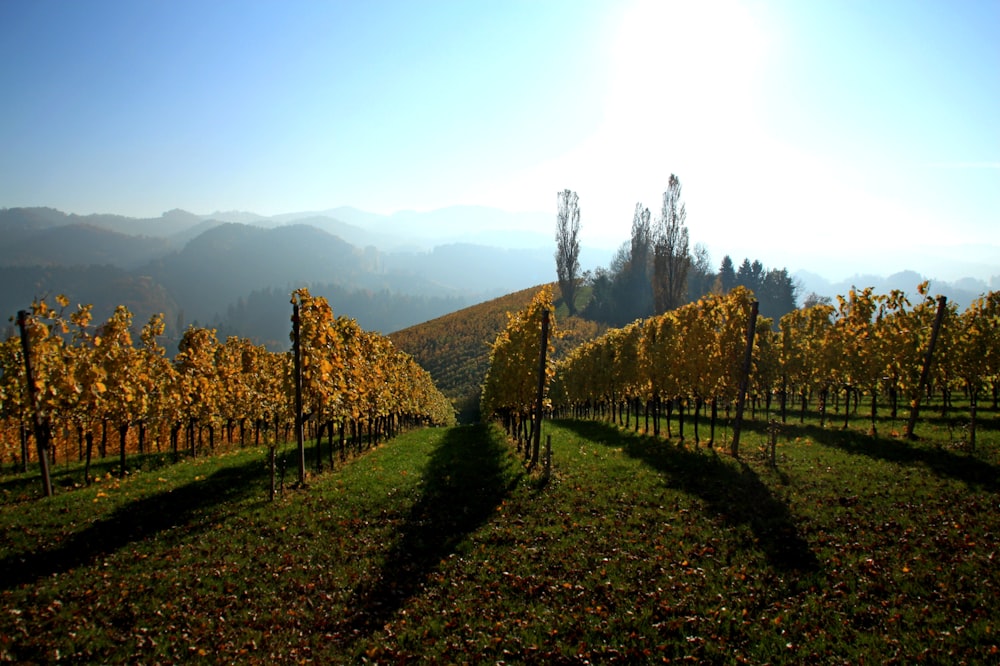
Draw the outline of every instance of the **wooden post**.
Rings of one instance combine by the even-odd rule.
[[[544,392],[546,373],[546,359],[548,339],[549,319],[549,311],[546,307],[542,312],[541,333],[541,341],[539,358],[538,381],[532,437],[532,449],[531,466],[537,464],[539,460],[541,425],[543,412]]]
[[[269,447],[268,462],[270,480],[269,491],[269,501],[273,502],[275,498],[276,484],[276,442],[272,442]]]
[[[299,304],[293,302],[293,314],[292,318],[293,330],[293,358],[295,401],[295,433],[298,450],[299,485],[305,485],[305,469],[306,465],[304,443],[302,393],[302,379]]]
[[[905,435],[908,440],[916,439],[914,432],[921,398],[928,380],[935,347],[939,331],[943,321],[947,300],[945,296],[939,296],[937,313],[932,328],[931,335],[924,359],[916,393],[912,402],[909,417],[906,428]]]
[[[776,446],[780,427],[778,421],[774,419],[770,419],[769,422],[768,432],[769,436],[769,463],[772,468],[776,468]]]
[[[544,477],[547,481],[551,472],[551,435],[546,435],[546,448],[544,466]]]
[[[44,495],[49,498],[53,495],[53,491],[49,467],[48,437],[49,433],[39,414],[38,409],[37,397],[31,362],[31,349],[27,323],[28,313],[22,309],[17,316],[17,323],[19,328],[24,358],[29,405],[32,411],[32,423],[39,457]]]
[[[740,379],[737,400],[736,413],[733,428],[733,440],[731,446],[731,455],[737,459],[739,455],[739,444],[745,401],[748,390],[754,338],[759,305],[758,301],[752,301],[746,336],[747,341]]]

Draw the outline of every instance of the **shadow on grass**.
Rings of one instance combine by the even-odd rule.
[[[735,465],[711,452],[687,450],[665,440],[626,432],[607,424],[590,421],[559,421],[560,425],[593,442],[621,448],[626,455],[639,460],[664,475],[668,486],[699,498],[726,522],[732,525],[748,525],[771,566],[783,572],[813,572],[819,570],[819,562],[806,541],[800,535],[789,510],[747,464]]]
[[[503,500],[518,482],[523,472],[511,462],[507,445],[486,425],[452,427],[433,453],[425,470],[421,496],[411,509],[397,542],[387,555],[382,566],[370,583],[356,588],[347,606],[355,613],[345,620],[345,637],[352,642],[362,639],[382,627],[423,584],[444,558],[451,554],[468,535],[490,520]]]
[[[973,455],[961,453],[919,442],[909,442],[904,439],[878,437],[853,429],[844,430],[838,427],[824,428],[809,424],[787,423],[781,425],[781,437],[806,437],[822,445],[842,450],[848,453],[903,465],[922,464],[937,476],[961,481],[972,487],[994,492],[1000,491],[1000,468]],[[766,433],[766,424],[754,423],[745,428]]]
[[[8,504],[37,500],[43,497],[42,492],[39,467],[37,459],[28,464],[28,471],[23,473],[13,466],[6,466],[0,473],[5,473],[0,481],[0,494],[4,499],[3,503]],[[74,461],[68,465],[62,462],[52,466],[50,471],[52,483],[56,493],[68,492],[84,487],[83,463]],[[177,461],[172,453],[155,452],[129,455],[128,466],[130,473],[150,471],[169,466]],[[109,473],[117,476],[120,469],[120,461],[114,455],[92,461],[90,472],[91,477],[104,476]]]
[[[144,540],[171,528],[187,525],[191,529],[185,536],[204,527],[197,526],[199,513],[221,504],[241,499],[254,491],[264,493],[264,486],[251,482],[265,478],[265,467],[260,460],[252,460],[240,465],[221,469],[202,480],[197,480],[179,487],[128,503],[82,530],[64,539],[57,547],[43,551],[10,553],[0,561],[0,589],[8,590],[56,573],[62,573],[81,566],[85,566],[130,544]],[[41,505],[33,510],[52,510],[47,505]]]

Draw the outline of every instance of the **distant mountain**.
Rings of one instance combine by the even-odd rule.
[[[7,319],[36,298],[66,293],[74,303],[94,303],[96,319],[106,318],[117,304],[124,303],[134,312],[137,329],[153,312],[165,312],[168,336],[175,340],[192,321],[279,347],[286,346],[287,294],[303,284],[325,291],[337,313],[354,317],[363,325],[386,333],[440,316],[449,308],[457,308],[553,281],[555,275],[552,215],[512,212],[473,206],[460,206],[429,212],[405,211],[385,216],[348,207],[267,217],[241,211],[220,211],[205,215],[174,209],[154,218],[131,218],[107,214],[75,215],[48,208],[0,208],[0,318]],[[845,292],[854,284],[884,291],[898,287],[912,294],[923,277],[911,270],[884,277],[860,275],[835,283],[811,273],[799,271],[800,299],[812,291],[828,297]],[[940,291],[962,307],[988,288],[983,281],[966,278],[950,283],[932,283],[932,292]],[[580,260],[582,272],[608,266],[613,252],[582,247]],[[989,264],[989,248],[977,248],[965,253],[972,266]],[[1000,286],[1000,275],[990,287]]]
[[[212,228],[193,239],[179,252],[173,253],[142,268],[142,272],[165,286],[183,306],[186,316],[205,322],[210,321],[230,304],[253,291],[272,286],[291,289],[292,285],[313,282],[335,282],[351,284],[354,277],[372,268],[362,252],[338,238],[308,225],[292,225],[270,229],[235,223],[225,223]]]
[[[494,246],[509,249],[525,249],[554,248],[554,223],[552,215],[533,212],[511,212],[480,206],[455,206],[427,212],[402,211],[389,215],[381,215],[349,207],[342,207],[319,212],[297,213],[275,216],[273,220],[281,222],[301,222],[308,219],[314,225],[317,218],[331,218],[369,234],[369,239],[364,244],[372,244],[387,252],[414,250],[428,250],[436,246],[456,243]],[[538,229],[553,230],[542,233]]]
[[[169,251],[170,245],[165,239],[129,235],[86,224],[75,223],[66,225],[42,228],[20,237],[7,236],[0,248],[0,265],[11,266],[75,266],[108,265],[129,269],[152,260]]]
[[[816,274],[805,271],[797,271],[793,277],[799,285],[799,298],[800,302],[811,293],[834,299],[838,295],[845,295],[853,288],[863,289],[871,286],[876,293],[884,294],[896,289],[905,292],[912,303],[922,299],[917,292],[917,286],[928,278],[914,271],[902,271],[888,276],[866,275],[856,275],[836,282],[832,282]],[[962,311],[978,297],[990,291],[990,286],[984,281],[971,278],[964,278],[953,283],[937,280],[930,280],[930,294],[935,295],[944,295]]]
[[[454,242],[431,244],[426,239],[459,230],[467,238],[519,216],[489,209],[463,208],[436,213],[406,213],[395,216],[380,216],[350,209],[338,209],[360,225],[323,213],[265,217],[238,211],[198,215],[175,209],[155,218],[141,219],[110,215],[73,215],[49,208],[0,209],[0,266],[7,277],[0,286],[0,305],[4,318],[29,305],[34,298],[66,293],[74,303],[94,303],[96,318],[103,319],[120,303],[130,304],[138,326],[155,310],[166,313],[168,336],[176,340],[189,323],[208,325],[278,347],[285,346],[286,310],[289,291],[304,285],[326,291],[336,312],[357,318],[362,325],[387,333],[493,297],[554,278],[553,247],[513,248]],[[584,248],[584,267],[606,262],[606,255]],[[406,232],[416,240],[400,245]],[[402,249],[393,253],[383,249],[383,245]],[[483,228],[476,219],[477,215],[489,223]]]
[[[52,306],[55,302],[55,296],[62,294],[70,298],[70,312],[79,304],[93,304],[94,322],[102,322],[110,316],[117,305],[126,305],[132,313],[136,333],[156,313],[163,314],[168,327],[168,346],[175,345],[179,337],[179,330],[187,324],[176,325],[181,309],[171,293],[162,285],[147,276],[136,275],[118,267],[102,265],[94,266],[0,267],[0,323],[5,322],[19,310],[28,309],[35,298],[44,298]],[[13,333],[12,329],[5,332],[5,336]]]

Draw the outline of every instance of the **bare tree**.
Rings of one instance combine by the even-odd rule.
[[[556,235],[557,249],[555,254],[558,280],[563,300],[567,305],[570,315],[576,314],[575,295],[580,268],[579,263],[580,246],[579,241],[580,215],[577,193],[567,189],[558,194],[558,211]]]
[[[656,313],[666,312],[682,305],[686,292],[687,273],[691,263],[688,230],[686,226],[686,207],[681,201],[681,186],[678,176],[671,174],[667,189],[663,195],[663,205],[661,214],[656,223],[654,249],[653,284],[654,306]]]

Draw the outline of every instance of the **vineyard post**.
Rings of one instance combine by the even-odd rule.
[[[549,433],[546,437],[546,450],[544,468],[544,477],[547,481],[551,472],[551,436]]]
[[[293,305],[292,323],[293,327],[293,361],[295,404],[295,433],[298,450],[299,484],[304,486],[305,480],[305,455],[303,426],[301,349],[300,330],[300,312],[299,305],[296,301]]]
[[[922,368],[916,393],[912,402],[905,435],[908,440],[916,439],[914,431],[918,415],[921,396],[927,383],[934,352],[939,331],[942,324],[947,302],[946,296],[938,296],[938,306]]]
[[[17,316],[17,323],[19,328],[24,358],[29,405],[32,411],[32,423],[37,446],[42,478],[44,496],[49,497],[53,496],[53,491],[49,469],[48,438],[48,430],[44,426],[39,415],[36,391],[31,363],[31,352],[29,336],[27,329],[27,312],[21,309]]]
[[[547,307],[542,310],[541,333],[541,340],[539,360],[538,382],[535,409],[535,416],[532,435],[532,452],[531,465],[533,466],[539,462],[541,423],[543,411],[544,391],[546,372],[546,357],[548,341],[549,317],[549,311]]]
[[[746,396],[748,389],[752,357],[753,344],[759,305],[758,301],[752,301],[746,336],[747,342],[740,377],[735,418],[733,426],[733,440],[731,446],[731,455],[736,459],[739,455],[739,442]]]

